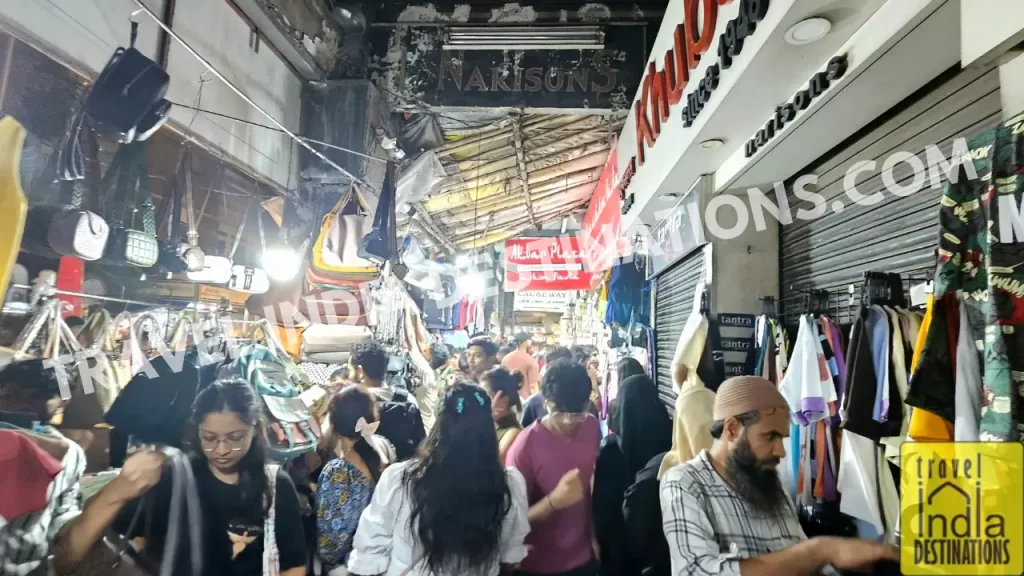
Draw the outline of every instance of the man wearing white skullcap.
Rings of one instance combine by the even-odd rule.
[[[882,561],[898,561],[898,550],[886,544],[850,538],[821,537],[808,540],[801,527],[795,507],[783,490],[776,467],[785,455],[785,439],[789,436],[790,412],[785,398],[769,380],[753,376],[731,378],[722,384],[716,395],[711,433],[715,440],[710,450],[703,451],[694,458],[669,470],[661,479],[660,494],[664,528],[670,551],[673,576],[799,576],[857,569]]]

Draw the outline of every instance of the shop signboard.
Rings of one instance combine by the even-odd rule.
[[[755,317],[752,315],[746,314],[719,313],[718,318],[719,326],[723,327],[754,328],[754,323]]]
[[[616,259],[624,255],[628,248],[628,243],[621,235],[621,199],[617,193],[618,177],[618,168],[617,145],[613,145],[593,195],[587,212],[583,220],[581,236],[588,270],[599,273],[612,267]]]
[[[746,367],[745,363],[731,362],[726,362],[724,365],[725,369],[725,373],[726,377],[732,377],[741,376],[745,375],[745,371]]]
[[[513,310],[519,312],[550,312],[561,313],[566,311],[572,300],[576,295],[576,291],[521,291],[515,293]]]
[[[474,108],[508,107],[540,109],[552,108],[586,110],[622,108],[637,91],[644,70],[645,48],[645,27],[637,25],[600,26],[602,41],[591,48],[562,49],[540,48],[504,49],[502,45],[514,44],[514,38],[487,47],[465,50],[447,42],[447,38],[456,27],[412,25],[402,26],[401,38],[395,43],[394,29],[386,27],[373,30],[370,37],[375,53],[402,52],[386,77],[399,92],[417,94],[420,101],[435,107]],[[537,28],[522,32],[512,27],[506,27],[508,34],[525,33],[536,37]],[[494,34],[494,29],[480,31],[480,34]],[[473,34],[476,29],[463,30]]]
[[[767,16],[771,0],[682,0],[682,20],[674,27],[671,47],[665,53],[656,55],[649,61],[634,104],[633,123],[625,128],[633,131],[629,143],[635,146],[635,154],[629,159],[623,172],[625,176],[619,185],[619,193],[623,197],[622,212],[627,213],[634,204],[634,193],[627,190],[632,176],[647,161],[647,153],[653,149],[663,130],[671,122],[679,122],[684,129],[692,126],[719,86],[721,77],[733,66],[733,60],[743,52],[746,39],[754,33],[759,23]],[[719,18],[722,9],[730,5],[737,5],[734,17],[726,22]],[[702,72],[697,71],[703,62],[710,62]],[[717,34],[717,50],[711,51]]]
[[[700,196],[695,185],[671,210],[666,217],[652,230],[649,240],[650,261],[648,267],[648,278],[653,278],[705,242],[700,218],[698,201]]]
[[[505,246],[505,291],[528,291],[590,290],[593,273],[585,269],[584,262],[585,258],[578,237],[570,236],[536,238],[517,238],[507,240]]]
[[[748,338],[720,337],[721,347],[722,352],[746,352],[750,350],[751,346],[751,339]]]

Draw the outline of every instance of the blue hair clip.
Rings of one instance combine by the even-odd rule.
[[[481,407],[485,405],[485,401],[480,392],[474,392],[474,395],[479,403]]]
[[[460,397],[458,400],[457,404],[456,409],[459,414],[463,413],[464,407],[464,398]]]

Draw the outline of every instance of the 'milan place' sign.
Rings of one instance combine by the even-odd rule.
[[[673,46],[664,54],[662,70],[658,70],[654,61],[650,62],[640,89],[641,97],[635,104],[636,154],[630,161],[624,173],[632,174],[646,162],[646,151],[654,146],[661,133],[662,125],[670,120],[672,111],[683,104],[678,120],[686,127],[691,126],[718,86],[722,71],[731,68],[734,58],[741,53],[745,40],[755,32],[758,23],[766,17],[770,0],[683,0],[684,21],[676,26]],[[738,16],[728,22],[719,36],[717,61],[708,67],[701,78],[691,76],[711,47],[718,27],[719,8],[737,1],[740,5]],[[624,178],[619,191],[624,200],[623,211],[627,213],[632,204],[624,193],[629,180]]]

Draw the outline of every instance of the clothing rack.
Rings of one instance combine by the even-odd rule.
[[[902,306],[909,307],[909,297],[911,289],[915,284],[933,280],[934,270],[930,263],[926,266],[898,272],[869,271],[862,273],[860,280],[852,283],[831,285],[814,285],[800,289],[794,288],[783,293],[777,303],[781,305],[780,319],[785,325],[790,326],[796,323],[799,315],[814,312],[827,315],[837,323],[843,325],[851,325],[861,311],[865,280],[877,286],[879,282],[878,278],[890,275],[894,281],[898,276],[905,302]],[[817,291],[819,310],[813,311],[808,308],[806,292]],[[896,293],[894,282],[887,290]],[[882,288],[873,288],[880,293]]]

